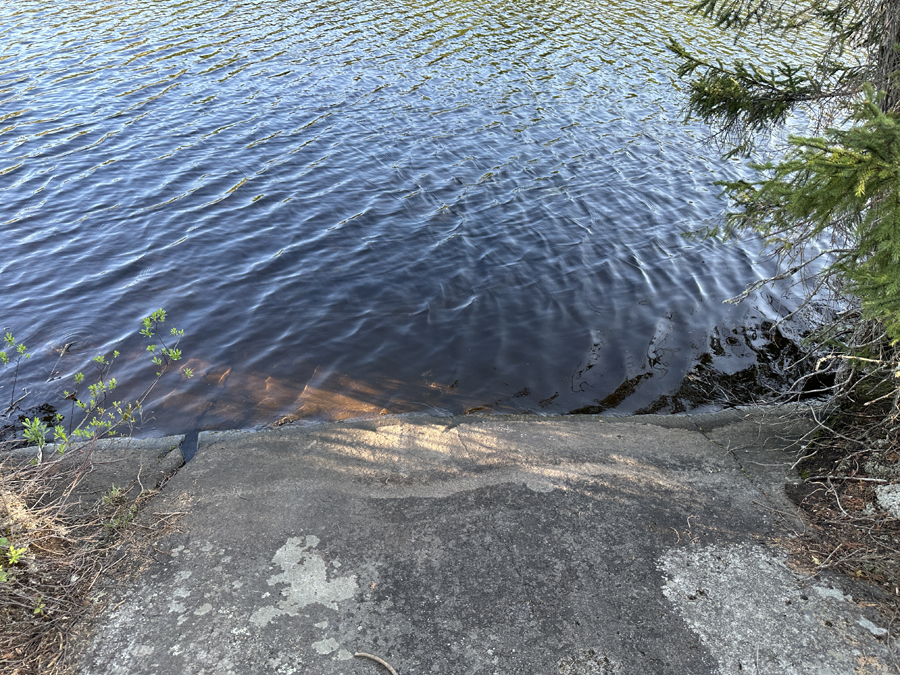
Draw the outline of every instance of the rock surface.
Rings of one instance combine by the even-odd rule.
[[[754,411],[718,415],[617,420],[597,417],[400,417],[248,433],[203,433],[196,457],[171,480],[149,510],[187,512],[178,532],[159,542],[156,562],[112,603],[79,661],[83,674],[314,673],[324,675],[387,672],[373,661],[353,658],[355,652],[373,653],[391,663],[400,675],[448,674],[588,674],[880,673],[892,668],[883,620],[855,602],[843,578],[805,577],[788,567],[786,553],[772,543],[800,526],[782,489],[795,455],[784,450],[806,428],[803,419],[777,420]]]

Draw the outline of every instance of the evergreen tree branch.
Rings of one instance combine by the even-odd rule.
[[[681,62],[675,73],[681,78],[693,77],[689,84],[690,91],[687,103],[687,117],[696,116],[715,129],[712,138],[721,146],[731,146],[724,156],[747,155],[752,151],[757,136],[783,124],[798,105],[814,103],[822,105],[830,101],[843,101],[861,89],[856,80],[855,70],[830,65],[830,78],[825,82],[820,73],[783,62],[767,69],[739,60],[728,66],[719,61],[712,63],[694,56],[672,38],[667,47],[680,58]]]
[[[717,27],[728,29],[741,30],[754,25],[765,25],[767,29],[783,32],[794,31],[822,17],[823,12],[835,10],[820,2],[810,2],[805,5],[778,0],[774,2],[770,0],[700,0],[691,10],[714,20]],[[834,3],[839,5],[844,3]]]
[[[853,127],[829,130],[824,137],[790,137],[791,150],[779,164],[750,164],[762,176],[754,181],[728,181],[720,183],[737,209],[728,214],[721,232],[726,236],[749,230],[762,236],[764,243],[782,260],[818,246],[826,235],[836,244],[823,274],[839,278],[849,291],[861,299],[864,317],[882,320],[891,339],[900,340],[900,127],[895,116],[880,110],[879,99],[870,88],[866,100],[858,106]]]

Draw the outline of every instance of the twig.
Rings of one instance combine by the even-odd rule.
[[[882,483],[888,483],[889,481],[885,479],[864,477],[842,476],[833,476],[824,475],[820,476],[816,476],[807,478],[806,481],[821,480],[851,480],[871,482]]]
[[[834,493],[835,499],[838,507],[845,517],[850,517],[843,507],[840,502],[839,496],[836,490],[831,483],[831,478],[827,478],[827,483],[829,491]]]
[[[751,461],[747,461],[746,463],[764,467],[779,467],[788,466],[787,463],[764,463]]]
[[[55,379],[59,379],[53,377],[55,371],[62,357],[67,354],[69,350],[76,342],[70,342],[65,344],[60,353],[56,363],[53,368],[48,378],[47,382],[51,382]]]
[[[790,470],[795,470],[798,465],[805,460],[811,458],[817,454],[818,449],[810,454],[799,458],[790,468]]]
[[[887,399],[892,398],[890,397],[896,396],[897,392],[895,388],[895,390],[889,392],[883,395],[878,398],[864,402],[862,406],[866,407]]]
[[[811,408],[810,411],[814,420],[819,428],[827,430],[830,433],[837,437],[852,443],[859,443],[858,439],[853,438],[840,433],[820,420],[815,410]]]
[[[392,666],[385,661],[380,658],[370,654],[362,652],[358,652],[353,655],[356,657],[367,658],[372,660],[387,668],[391,675],[397,675],[396,671],[394,670]]]
[[[839,543],[837,547],[831,552],[821,564],[816,566],[820,568],[825,568],[830,560],[834,555],[843,545],[843,543]]]
[[[837,354],[835,355],[830,355],[826,358],[838,358],[846,360],[852,360],[870,363],[873,363],[881,365],[885,364],[885,361],[876,359],[865,358],[852,355],[847,355]],[[823,359],[820,359],[820,363]]]
[[[25,398],[29,395],[28,389],[24,389],[24,394],[20,397],[11,403],[4,412],[3,415],[4,416],[12,411],[16,409],[17,405]]]

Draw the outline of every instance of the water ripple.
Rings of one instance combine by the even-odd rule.
[[[31,344],[57,345],[67,334],[84,337],[59,363],[66,375],[84,367],[91,355],[125,338],[124,393],[139,392],[145,381],[141,344],[131,336],[140,318],[161,305],[190,336],[183,346],[199,376],[160,394],[151,431],[164,432],[268,423],[282,416],[327,418],[426,408],[564,412],[608,400],[617,391],[615,411],[630,412],[674,391],[713,338],[736,326],[755,325],[780,311],[768,305],[733,309],[720,302],[768,270],[752,244],[727,248],[685,241],[678,233],[703,226],[721,212],[713,180],[739,170],[717,160],[697,141],[705,130],[682,123],[678,90],[663,43],[669,34],[710,55],[728,56],[738,48],[674,3],[509,0],[405,2],[164,0],[144,6],[113,0],[88,6],[70,1],[23,0],[0,7],[0,220],[5,238],[0,270],[7,326]],[[736,349],[722,357],[748,366],[754,357]],[[38,384],[44,377],[35,358],[23,376]]]

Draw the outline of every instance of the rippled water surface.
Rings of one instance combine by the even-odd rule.
[[[137,332],[141,318],[160,306],[187,335],[182,345],[196,378],[164,380],[154,393],[152,433],[250,426],[289,417],[322,419],[422,409],[563,412],[581,409],[631,413],[673,394],[710,344],[723,370],[745,367],[756,357],[732,331],[757,324],[774,308],[723,305],[722,301],[768,271],[757,259],[757,248],[689,242],[678,234],[711,222],[722,210],[713,181],[730,170],[699,142],[705,130],[684,123],[665,36],[673,36],[705,52],[726,54],[732,45],[677,4],[624,1],[275,1],[39,2],[19,0],[0,5],[0,285],[3,325],[28,342],[35,355],[22,371],[32,388],[55,395],[94,354],[120,346],[122,397],[139,393],[150,374]],[[46,385],[51,370],[63,377]]]

